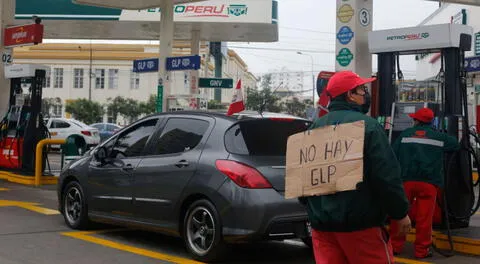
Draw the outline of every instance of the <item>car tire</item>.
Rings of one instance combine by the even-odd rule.
[[[221,220],[215,206],[210,201],[202,199],[195,202],[190,205],[184,217],[183,234],[185,245],[187,250],[196,260],[204,262],[211,262],[220,261],[225,255],[226,247],[223,240]]]
[[[66,223],[70,228],[78,230],[84,230],[88,228],[90,224],[88,217],[88,212],[86,200],[84,194],[83,189],[77,181],[73,181],[68,183],[64,190],[62,194],[62,207],[64,219]]]

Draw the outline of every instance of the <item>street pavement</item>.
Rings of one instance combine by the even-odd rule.
[[[155,233],[129,229],[115,226],[99,226],[88,232],[82,232],[69,229],[65,224],[63,218],[56,209],[57,205],[56,186],[46,186],[39,188],[23,186],[0,181],[0,264],[87,263],[91,264],[116,263],[122,264],[169,263],[190,264],[199,263],[190,259],[184,248],[183,243],[180,239],[168,237]],[[236,245],[231,246],[228,256],[224,263],[242,263],[259,262],[267,264],[314,264],[311,250],[300,242],[294,240],[289,241]],[[447,259],[436,254],[434,258],[426,261],[417,261],[412,258],[413,248],[409,245],[404,254],[397,259],[397,263],[410,263],[414,264],[433,263],[456,263],[461,264],[480,263],[480,258],[464,256],[457,256]],[[58,170],[60,166],[59,154],[52,154],[50,158],[52,169]]]

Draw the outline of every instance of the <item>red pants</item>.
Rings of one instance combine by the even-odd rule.
[[[425,182],[409,181],[404,183],[404,187],[410,206],[416,200],[415,212],[412,211],[412,207],[410,207],[409,215],[416,224],[415,255],[416,257],[421,258],[426,256],[432,243],[432,223],[435,210],[437,192],[437,188],[433,185]],[[394,252],[400,253],[403,249],[406,238],[405,236],[398,236],[398,226],[395,220],[391,222],[391,230],[392,244]]]
[[[389,240],[387,232],[381,228],[371,228],[365,230],[353,232],[320,232],[312,229],[313,248],[315,256],[316,264],[394,264],[392,247]]]

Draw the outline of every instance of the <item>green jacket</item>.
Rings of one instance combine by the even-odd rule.
[[[431,126],[421,125],[404,130],[393,145],[394,150],[402,168],[402,177],[403,181],[420,181],[430,183],[443,188],[444,182],[443,170],[444,164],[444,152],[459,150],[460,146],[456,138],[440,132],[435,131]]]
[[[364,149],[364,181],[357,185],[357,190],[337,193],[332,195],[311,197],[306,198],[307,210],[311,224],[315,230],[337,232],[348,232],[384,226],[387,215],[398,220],[404,218],[408,211],[408,202],[404,192],[400,175],[400,167],[383,129],[377,121],[361,113],[361,107],[342,101],[333,101],[329,107],[330,113],[315,121],[311,128],[317,128],[330,125],[355,122],[364,119],[366,123]]]

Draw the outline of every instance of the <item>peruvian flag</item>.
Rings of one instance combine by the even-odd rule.
[[[233,96],[232,102],[229,107],[227,115],[230,116],[236,113],[238,113],[244,111],[245,109],[241,87],[241,80],[239,80],[237,84],[237,86],[235,92]]]

